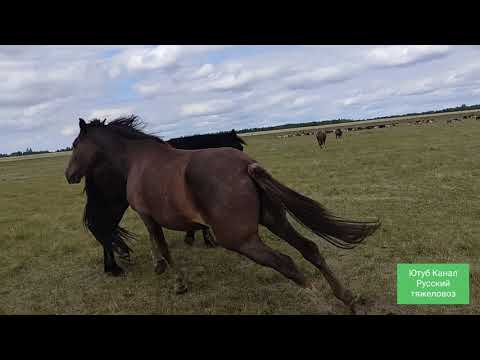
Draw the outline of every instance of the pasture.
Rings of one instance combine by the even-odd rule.
[[[480,115],[480,110],[467,110],[465,111],[453,111],[441,113],[418,115],[383,118],[371,120],[363,120],[360,122],[348,122],[336,124],[331,124],[312,126],[308,126],[292,128],[272,130],[258,132],[254,132],[239,134],[242,136],[254,136],[259,135],[287,133],[299,131],[310,131],[318,129],[333,130],[337,128],[362,127],[393,124],[404,124],[413,123],[416,121],[423,121],[427,120],[444,122],[448,120],[472,118],[473,119]]]
[[[480,312],[480,220],[480,121],[467,120],[460,123],[447,124],[443,121],[425,126],[401,126],[344,133],[342,140],[335,140],[334,134],[328,134],[326,149],[320,149],[312,135],[280,139],[273,133],[246,137],[246,152],[260,163],[281,182],[318,201],[339,216],[362,219],[379,216],[383,227],[354,250],[337,249],[321,239],[314,239],[332,269],[349,289],[368,298],[367,313],[372,314],[472,314]],[[261,230],[262,237],[269,245],[292,257],[309,279],[315,279],[316,291],[301,289],[276,272],[221,248],[206,249],[198,232],[194,246],[190,247],[183,242],[184,233],[165,231],[174,258],[186,274],[189,292],[182,295],[174,295],[172,271],[157,276],[153,271],[147,230],[131,209],[121,223],[140,238],[134,243],[133,264],[120,263],[127,271],[126,277],[114,278],[104,274],[101,247],[84,229],[81,221],[84,204],[83,185],[68,185],[63,175],[69,154],[0,162],[0,314],[348,314],[348,309],[333,296],[330,288],[320,273],[287,244],[279,240],[265,229]],[[396,263],[470,263],[470,305],[396,305]],[[302,230],[310,239],[314,236]]]

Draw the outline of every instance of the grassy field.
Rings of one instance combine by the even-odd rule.
[[[480,312],[480,271],[479,266],[480,244],[480,121],[469,120],[448,125],[443,122],[421,126],[403,126],[346,133],[338,142],[332,134],[328,136],[326,149],[321,150],[311,136],[278,139],[274,134],[248,137],[247,153],[261,163],[280,181],[319,201],[338,215],[359,218],[378,216],[383,224],[380,230],[355,250],[340,250],[321,240],[315,240],[334,271],[351,290],[362,294],[372,302],[367,311],[371,314],[471,314]],[[83,185],[67,185],[63,175],[68,155],[16,161],[0,161],[0,314],[338,314],[347,314],[348,310],[336,299],[320,273],[287,244],[262,229],[263,239],[271,246],[291,256],[310,279],[314,279],[318,291],[302,290],[274,271],[220,248],[206,249],[199,236],[193,248],[184,245],[182,232],[165,231],[173,256],[186,272],[190,291],[183,295],[173,295],[173,274],[169,271],[159,277],[153,272],[146,229],[130,209],[123,222],[127,228],[139,234],[139,239],[134,245],[133,264],[124,266],[127,271],[126,277],[112,278],[103,273],[102,253],[98,244],[82,227],[81,220],[84,203]],[[454,306],[396,305],[396,264],[402,262],[469,263],[471,268],[470,305]]]

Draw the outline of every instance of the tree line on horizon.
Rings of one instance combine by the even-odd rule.
[[[38,151],[33,151],[32,148],[28,148],[24,151],[18,151],[7,154],[0,153],[0,158],[11,157],[19,156],[32,155],[38,154],[55,153],[69,151],[73,150],[72,149],[71,147],[65,147],[67,148],[60,149],[53,151],[44,150]]]

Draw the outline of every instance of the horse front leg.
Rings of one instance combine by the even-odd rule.
[[[217,246],[213,236],[210,231],[208,227],[204,227],[203,229],[202,227],[202,232],[205,245],[208,248],[212,248]],[[187,232],[184,241],[187,245],[192,246],[194,242],[195,238],[195,232],[196,231],[192,230]]]
[[[164,262],[169,263],[168,264],[175,273],[175,285],[174,289],[176,294],[180,294],[184,293],[188,290],[184,280],[184,276],[181,270],[176,266],[171,257],[169,250],[168,245],[164,236],[163,230],[160,225],[157,224],[151,216],[141,214],[140,216],[146,226],[149,233],[152,244],[152,249],[154,256],[157,260],[157,266],[161,263],[165,264]],[[162,273],[165,270],[166,266],[162,269]],[[158,274],[157,267],[156,269]]]
[[[123,274],[124,274],[124,270],[119,266],[116,263],[112,247],[107,244],[103,244],[104,262],[104,272],[113,276],[119,276]]]

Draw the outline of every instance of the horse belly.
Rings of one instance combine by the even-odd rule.
[[[185,214],[166,212],[161,213],[153,213],[153,217],[158,224],[168,229],[178,231],[187,231],[199,229],[203,225],[207,225],[203,218],[199,215],[195,216],[190,216]]]
[[[146,209],[159,225],[172,230],[181,231],[186,231],[198,229],[200,225],[206,225],[206,223],[200,212],[196,209],[191,201],[182,189],[177,189],[177,191],[165,193],[160,196],[152,196],[147,198],[144,202],[146,206]]]

